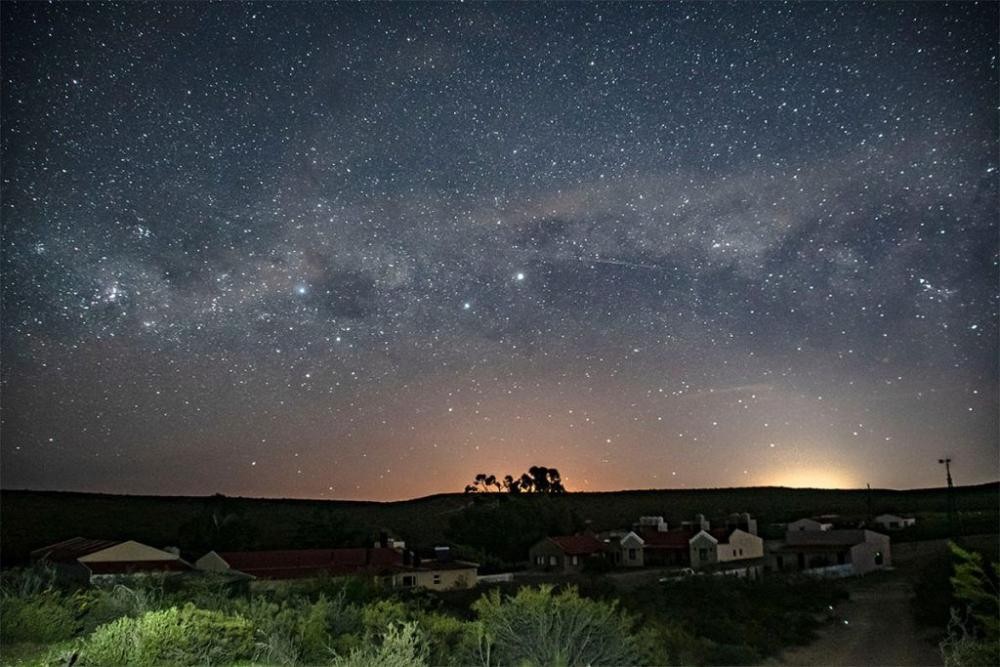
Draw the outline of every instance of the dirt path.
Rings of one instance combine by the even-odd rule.
[[[835,613],[838,620],[823,631],[819,639],[810,645],[787,650],[776,664],[794,666],[870,666],[874,667],[937,666],[944,664],[937,649],[916,626],[913,620],[910,603],[913,593],[909,583],[894,577],[873,582],[857,580],[850,584],[851,599],[837,607]]]

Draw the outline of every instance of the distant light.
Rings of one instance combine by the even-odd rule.
[[[462,307],[463,307],[464,310],[467,310],[471,309],[471,303],[467,302],[464,302]]]
[[[308,290],[306,286],[304,285],[297,285],[295,288],[295,292],[300,295],[304,295],[306,294]]]
[[[520,272],[516,273],[515,278],[518,281],[522,281],[525,279],[525,275],[523,272]]]

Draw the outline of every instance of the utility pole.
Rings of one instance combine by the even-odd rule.
[[[871,488],[870,483],[866,484],[867,489],[866,498],[867,512],[867,516],[866,527],[873,527],[873,516],[872,501]]]
[[[949,536],[954,537],[955,522],[954,517],[953,481],[950,471],[951,458],[948,457],[939,459],[939,464],[945,464],[948,488],[947,493],[947,504],[948,516]]]

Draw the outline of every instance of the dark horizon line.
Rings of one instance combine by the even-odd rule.
[[[200,495],[139,494],[86,491],[18,488],[0,488],[0,494],[11,493],[99,496],[119,498],[154,499],[181,499],[202,500],[222,497],[227,499],[284,502],[320,502],[354,504],[392,504],[416,502],[451,496],[516,495],[534,496],[543,495],[588,495],[656,493],[696,493],[700,492],[772,490],[838,492],[864,492],[915,493],[936,491],[940,492],[947,491],[947,486],[903,488],[902,489],[877,487],[869,488],[862,487],[846,488],[794,487],[778,485],[756,486],[702,487],[698,488],[655,488],[596,491],[568,491],[557,494],[534,493],[512,494],[505,492],[480,492],[467,494],[463,492],[443,492],[397,500],[380,500],[309,498],[300,498],[276,496],[245,496],[216,493]],[[953,489],[965,491],[989,487],[1000,487],[1000,479],[994,481],[964,485],[955,485]]]

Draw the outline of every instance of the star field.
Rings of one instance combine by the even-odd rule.
[[[998,447],[997,4],[367,4],[2,3],[2,482],[8,488],[385,499],[461,490],[477,472],[516,473],[535,463],[559,467],[569,490],[763,484],[913,487],[942,483],[937,457],[951,455],[957,484],[996,479]]]

